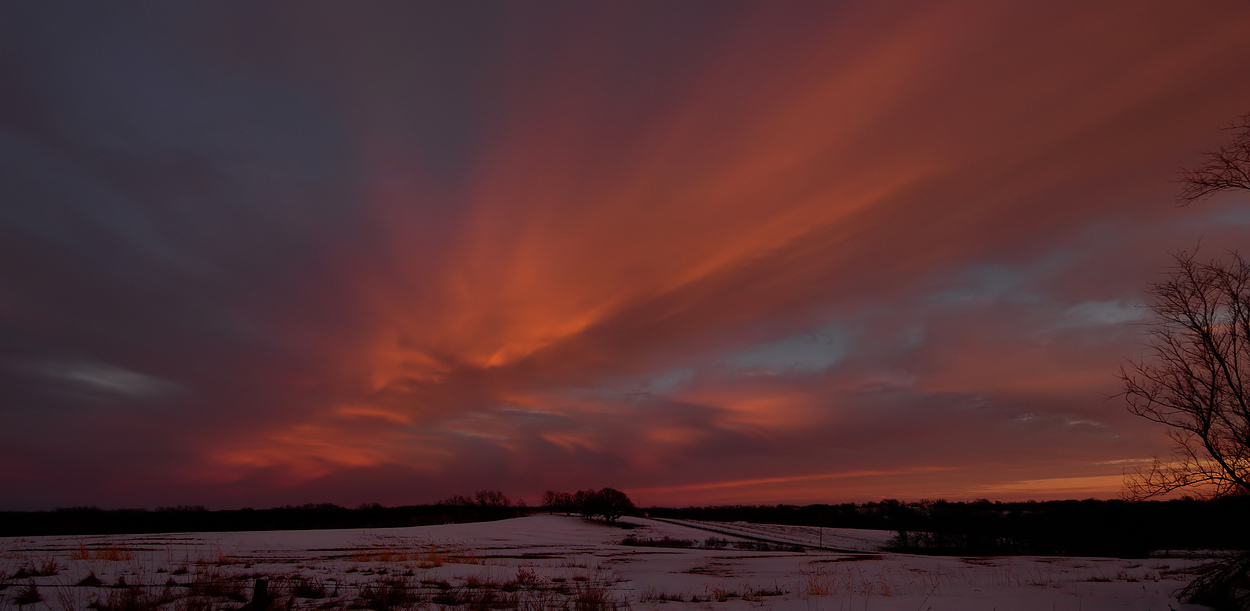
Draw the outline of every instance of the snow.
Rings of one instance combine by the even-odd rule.
[[[674,524],[684,525],[716,533],[725,534],[768,542],[797,545],[833,551],[860,552],[880,552],[896,534],[891,531],[763,524],[740,522],[715,522],[688,520],[663,519],[662,521]]]
[[[934,610],[1162,610],[1203,607],[1180,605],[1173,595],[1206,560],[1195,558],[1124,559],[1048,557],[933,557],[880,552],[892,532],[765,525],[622,518],[623,528],[561,515],[536,515],[495,522],[384,529],[11,538],[0,540],[0,582],[10,585],[0,593],[0,610],[17,609],[16,599],[33,584],[44,600],[21,607],[25,611],[84,609],[125,589],[75,585],[90,573],[107,585],[154,586],[134,592],[154,596],[169,581],[172,594],[164,609],[186,609],[185,598],[196,583],[235,583],[234,599],[216,597],[212,609],[236,608],[251,594],[254,581],[263,577],[273,584],[273,596],[301,608],[341,608],[364,603],[368,588],[391,582],[417,594],[399,607],[451,608],[490,598],[506,607],[540,608],[563,605],[593,589],[619,606],[650,610]],[[728,540],[721,549],[621,546],[625,536],[641,539]],[[753,540],[814,545],[843,550],[761,551],[734,548],[733,542]],[[325,598],[290,598],[296,578],[326,586]],[[29,576],[43,568],[55,568],[55,574]]]

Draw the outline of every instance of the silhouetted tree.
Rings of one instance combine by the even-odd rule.
[[[1131,412],[1169,426],[1176,453],[1168,462],[1156,459],[1150,467],[1140,470],[1126,481],[1130,497],[1145,498],[1185,487],[1198,487],[1213,496],[1250,493],[1250,262],[1234,252],[1224,260],[1199,261],[1194,253],[1179,253],[1176,258],[1166,280],[1152,287],[1154,319],[1146,355],[1120,369],[1125,393]]]
[[[1204,163],[1197,168],[1184,171],[1181,180],[1183,187],[1178,199],[1185,204],[1207,198],[1219,192],[1231,190],[1250,190],[1250,113],[1240,118],[1238,122],[1227,128],[1235,134],[1232,143],[1206,153]]]
[[[573,505],[578,513],[584,518],[590,518],[596,515],[595,510],[595,491],[592,489],[576,491],[572,497]]]
[[[544,505],[553,510],[562,510],[569,514],[575,512],[585,518],[601,517],[608,522],[614,522],[622,516],[634,509],[633,503],[624,492],[611,488],[604,488],[600,490],[588,489],[569,494],[549,490],[544,495]]]
[[[478,505],[484,507],[498,507],[505,508],[511,506],[511,502],[501,491],[493,490],[483,490],[475,493],[475,498]]]
[[[602,515],[608,523],[614,522],[621,516],[634,509],[634,505],[625,493],[612,488],[604,488],[595,493],[596,501],[596,515]]]
[[[558,511],[566,513],[566,515],[571,515],[576,509],[572,494],[563,492],[559,492],[552,490],[548,490],[544,495],[543,504],[551,511]]]
[[[1202,493],[1215,496],[1250,493],[1250,262],[1234,251],[1223,259],[1199,260],[1195,251],[1175,254],[1175,262],[1165,280],[1152,286],[1154,320],[1145,355],[1120,367],[1125,396],[1133,413],[1168,426],[1176,450],[1171,460],[1156,460],[1125,480],[1129,498],[1141,499],[1186,487],[1200,488]],[[1183,173],[1180,201],[1187,204],[1226,190],[1250,190],[1250,113],[1233,126],[1234,142],[1206,155],[1205,164]]]
[[[578,507],[574,497],[575,495],[571,493],[561,493],[559,500],[559,508],[567,515],[571,515],[577,511],[578,511]]]
[[[473,506],[475,503],[473,499],[463,495],[454,495],[446,499],[439,501],[438,505],[446,505],[456,507],[466,507]]]

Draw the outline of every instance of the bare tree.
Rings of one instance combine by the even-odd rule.
[[[1178,198],[1184,205],[1204,199],[1222,191],[1233,190],[1250,190],[1250,113],[1240,118],[1238,122],[1226,128],[1234,134],[1232,143],[1206,153],[1204,163],[1197,168],[1184,170],[1180,182],[1184,185]]]
[[[1139,470],[1125,481],[1129,498],[1141,499],[1192,486],[1202,495],[1214,497],[1250,494],[1250,346],[1250,262],[1235,251],[1222,259],[1200,261],[1195,252],[1180,252],[1165,280],[1152,288],[1155,321],[1147,351],[1141,359],[1121,367],[1121,376],[1131,412],[1167,425],[1176,450],[1170,462],[1156,459],[1149,468]],[[1224,191],[1250,191],[1250,113],[1230,127],[1234,142],[1206,155],[1203,166],[1184,172],[1179,200],[1186,205]],[[1223,609],[1250,609],[1250,552],[1244,552],[1214,564],[1179,593],[1183,600]]]
[[[1181,488],[1194,488],[1200,495],[1217,496],[1250,493],[1250,262],[1235,252],[1225,259],[1199,261],[1194,253],[1179,253],[1166,279],[1153,287],[1155,322],[1150,333],[1148,349],[1141,359],[1123,365],[1120,374],[1131,412],[1168,426],[1176,451],[1170,461],[1155,460],[1153,464],[1129,477],[1126,482],[1130,498],[1146,498]]]
[[[542,503],[544,507],[555,511],[560,503],[560,496],[562,493],[552,490],[547,490],[544,494]]]
[[[553,490],[549,490],[544,493],[543,503],[546,508],[554,512],[563,512],[567,515],[571,515],[576,509],[574,501],[574,495],[564,492],[558,492]]]
[[[1221,496],[1250,493],[1250,297],[1250,262],[1234,251],[1225,258],[1200,262],[1196,252],[1179,252],[1164,281],[1152,286],[1154,321],[1145,355],[1122,366],[1120,374],[1131,412],[1168,426],[1176,451],[1169,461],[1155,459],[1152,465],[1126,478],[1127,497],[1141,499],[1185,488],[1194,488],[1200,495]],[[1232,143],[1206,153],[1203,165],[1183,171],[1179,201],[1186,205],[1226,190],[1250,190],[1250,113],[1228,128],[1233,134]]]
[[[502,507],[506,508],[511,506],[511,502],[501,491],[495,490],[483,490],[475,493],[474,497],[478,505],[484,507]]]

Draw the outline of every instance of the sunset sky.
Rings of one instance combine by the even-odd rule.
[[[0,510],[202,504],[216,509],[314,502],[416,504],[489,488],[536,503],[544,490],[619,487],[641,504],[804,503],[878,500],[1116,498],[1124,471],[1170,449],[1165,429],[1127,413],[1115,374],[1123,359],[1141,354],[1149,317],[1147,289],[1180,248],[1218,255],[1250,237],[1250,198],[1229,195],[1178,208],[1176,177],[1230,137],[1222,129],[1250,110],[1250,4],[1239,2],[987,2],[731,2],[7,3],[0,7]]]

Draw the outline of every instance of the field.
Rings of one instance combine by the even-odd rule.
[[[624,517],[619,527],[560,515],[537,515],[495,522],[386,529],[9,538],[0,541],[0,610],[162,609],[200,611],[242,607],[259,599],[274,609],[644,609],[909,610],[1164,610],[1185,608],[1173,596],[1207,560],[1188,558],[1121,559],[1048,557],[933,557],[881,552],[891,533],[881,531],[665,521]]]

